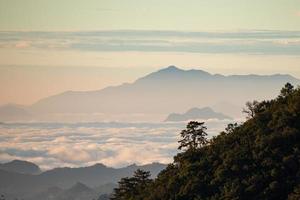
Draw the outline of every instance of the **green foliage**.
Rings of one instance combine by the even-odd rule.
[[[255,100],[256,101],[250,102],[246,102],[246,108],[244,108],[242,112],[246,114],[247,115],[247,119],[249,119],[253,118],[258,111],[259,103],[259,102]]]
[[[294,86],[289,83],[287,83],[281,90],[280,96],[282,97],[286,97],[294,92]]]
[[[203,146],[207,144],[208,142],[206,138],[207,137],[207,133],[205,132],[207,128],[204,126],[204,122],[190,121],[192,122],[189,122],[185,130],[182,130],[180,134],[182,139],[179,141],[180,145],[178,148],[178,149],[182,149],[186,148],[188,150],[194,150]]]
[[[288,200],[299,200],[300,198],[300,185],[296,186],[293,192],[288,196]]]
[[[148,188],[152,182],[150,178],[151,175],[150,172],[138,169],[138,170],[134,172],[134,176],[129,178],[128,177],[124,178],[122,178],[119,182],[118,188],[116,188],[115,187],[113,197],[112,195],[111,200],[139,200],[144,199],[140,196],[146,194],[144,193]]]
[[[130,199],[157,200],[275,200],[300,200],[300,89],[294,89],[292,85],[286,84],[277,98],[273,100],[260,102],[248,103],[249,119],[241,125],[235,124],[229,124],[225,131],[210,140],[209,143],[198,143],[198,136],[203,139],[207,138],[205,132],[206,128],[203,123],[195,122],[190,122],[186,130],[182,131],[181,135],[183,139],[179,144],[187,150],[180,153],[174,157],[174,162],[161,172],[153,182],[137,192],[135,197]]]

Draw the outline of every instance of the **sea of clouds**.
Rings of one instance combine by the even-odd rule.
[[[102,163],[108,166],[117,167],[127,166],[134,163],[139,164],[146,164],[154,162],[168,163],[172,162],[173,156],[179,151],[177,150],[180,131],[185,128],[186,123],[132,123],[110,122],[80,123],[0,123],[0,162],[4,162],[16,159],[26,160],[36,163],[43,169],[48,169],[67,166],[72,167],[88,166],[97,163]],[[217,134],[225,128],[230,121],[224,120],[208,120],[206,124],[208,128],[208,133],[210,137]]]

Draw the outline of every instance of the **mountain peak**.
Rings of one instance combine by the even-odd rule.
[[[92,164],[91,168],[107,168],[107,166],[101,163],[97,163],[93,165]]]
[[[13,161],[6,163],[0,164],[0,169],[7,171],[19,173],[24,174],[37,174],[41,173],[40,167],[35,164],[27,161],[19,160],[13,160]]]
[[[185,70],[181,69],[174,65],[171,65],[167,67],[161,69],[156,72],[153,73],[161,74],[165,74],[169,73],[167,74],[171,73],[169,74],[176,73],[185,72]]]
[[[91,188],[84,184],[80,182],[78,182],[70,188],[64,192],[62,200],[63,199],[94,199],[95,193],[95,191]]]
[[[186,112],[186,114],[189,113],[206,112],[213,112],[212,108],[208,107],[198,108],[199,107],[194,107],[190,109]]]
[[[200,108],[195,107],[188,110],[188,111],[182,114],[177,113],[173,113],[169,115],[165,121],[185,121],[189,120],[206,119],[217,119],[222,120],[226,119],[230,119],[232,118],[222,113],[218,113],[213,110],[213,109],[209,107],[206,107]]]
[[[172,65],[165,68],[163,68],[155,72],[149,74],[137,80],[137,82],[150,81],[167,81],[174,80],[172,81],[183,80],[190,80],[188,81],[194,80],[200,78],[211,78],[212,75],[209,73],[205,71],[196,69],[187,70],[181,69],[173,65]]]
[[[80,192],[91,191],[93,190],[84,184],[80,182],[78,182],[70,188],[69,191]]]
[[[168,67],[163,69],[164,70],[182,70],[174,65],[171,65],[169,66]]]

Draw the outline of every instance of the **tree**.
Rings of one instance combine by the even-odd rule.
[[[186,127],[186,129],[181,131],[180,136],[181,134],[182,139],[179,141],[178,141],[180,144],[178,148],[178,149],[182,150],[181,149],[185,148],[189,150],[194,150],[203,146],[207,144],[208,143],[206,129],[207,131],[207,127],[205,125],[204,127],[204,122],[190,121]]]
[[[116,188],[114,189],[114,193],[112,197],[111,196],[111,200],[126,200],[130,199],[131,196],[135,195],[136,191],[135,192],[135,187],[136,187],[134,179],[127,177],[123,178],[118,182],[118,188]]]
[[[300,198],[300,186],[296,186],[298,187],[295,187],[294,191],[288,196],[288,200],[299,200]]]
[[[288,83],[287,82],[283,88],[282,88],[280,93],[280,97],[285,97],[292,93],[294,90],[294,86],[292,84]]]
[[[246,101],[246,108],[244,108],[242,112],[246,114],[247,114],[247,119],[250,119],[254,117],[256,113],[258,105],[259,105],[259,102],[255,100],[252,102],[248,101],[247,103]]]
[[[230,123],[230,125],[229,123],[225,129],[226,133],[228,134],[233,133],[235,129],[239,126],[237,123]]]
[[[136,200],[140,199],[139,196],[142,192],[143,191],[145,191],[147,187],[151,184],[152,180],[150,178],[151,175],[149,171],[144,171],[140,169],[139,169],[134,172],[134,173],[133,177],[128,177],[122,178],[119,182],[118,188],[114,188],[114,193],[111,198],[111,200]]]
[[[143,186],[147,185],[150,181],[151,182],[150,176],[151,176],[150,172],[148,171],[144,171],[140,169],[139,169],[134,172],[134,176],[133,177],[138,185]]]

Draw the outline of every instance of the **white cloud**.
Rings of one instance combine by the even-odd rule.
[[[102,52],[176,52],[197,53],[228,54],[233,53],[256,54],[281,55],[299,55],[299,46],[286,44],[282,45],[278,40],[288,41],[299,40],[300,36],[300,32],[294,31],[247,31],[225,32],[188,32],[166,31],[92,31],[90,32],[0,32],[0,47],[9,49],[10,48],[22,49],[30,47],[31,49],[51,51],[69,51]]]
[[[83,149],[77,147],[65,146],[60,146],[56,147],[51,147],[48,152],[48,155],[58,159],[67,163],[74,163],[72,162],[79,163],[86,162],[92,159],[92,158],[88,152]]]
[[[30,47],[30,42],[28,41],[18,41],[15,45],[16,48],[21,49]]]
[[[74,124],[38,123],[30,123],[26,124],[0,124],[0,161],[5,162],[14,159],[21,159],[31,161],[39,165],[44,169],[67,166],[75,167],[91,165],[97,163],[102,163],[109,166],[118,167],[125,166],[133,163],[140,164],[145,164],[155,162],[169,163],[177,152],[178,140],[180,130],[184,128],[185,124],[181,123],[174,123],[166,124],[162,123],[148,124],[133,123],[129,124],[125,123],[121,123],[117,124],[113,123],[95,123],[91,124],[87,123]],[[228,121],[208,121],[209,134],[215,134],[224,128]]]

